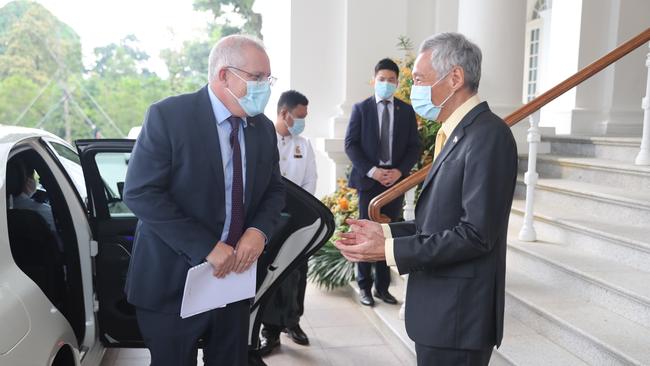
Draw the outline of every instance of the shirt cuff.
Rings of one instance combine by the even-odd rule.
[[[394,239],[392,238],[387,238],[385,241],[385,248],[386,264],[389,266],[396,266],[396,262],[394,254]]]
[[[248,229],[250,229],[254,230],[258,232],[263,236],[264,240],[264,241],[265,246],[268,242],[268,238],[266,234],[261,230],[257,228],[253,227],[249,227]]]
[[[367,177],[372,178],[373,178],[374,172],[376,171],[377,167],[373,167],[366,173]]]
[[[388,239],[392,239],[393,238],[391,230],[389,225],[387,224],[381,224],[381,227],[383,232],[384,238]]]
[[[385,251],[386,261],[387,265],[392,266],[396,266],[396,263],[394,255],[394,242],[390,228],[388,224],[380,224],[385,238]]]

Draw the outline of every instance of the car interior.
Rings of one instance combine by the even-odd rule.
[[[77,238],[74,229],[72,218],[59,185],[44,159],[35,150],[29,149],[14,154],[8,161],[6,178],[7,210],[7,224],[11,253],[16,264],[27,276],[31,278],[53,304],[66,318],[72,326],[79,342],[83,339],[85,327],[84,307]],[[21,209],[13,207],[12,202],[23,190],[26,175],[30,175],[33,170],[40,179],[40,187],[31,199],[50,208],[54,219],[55,230],[51,230],[43,216],[32,209]]]

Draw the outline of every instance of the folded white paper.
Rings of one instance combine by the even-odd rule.
[[[236,273],[232,272],[223,278],[214,277],[212,265],[206,262],[189,269],[187,275],[182,302],[180,317],[185,318],[195,315],[217,308],[226,306],[227,304],[254,297],[256,289],[256,262],[246,271],[242,273]]]

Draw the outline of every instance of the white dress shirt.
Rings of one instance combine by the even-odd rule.
[[[392,165],[392,144],[393,140],[394,120],[394,95],[385,100],[389,101],[388,105],[384,105],[381,100],[379,96],[375,95],[375,99],[377,107],[378,125],[379,137],[381,134],[381,129],[382,117],[384,110],[384,108],[388,108],[389,116],[389,157],[390,157],[388,161],[380,161],[380,165],[387,166]],[[369,176],[371,179],[377,167],[372,167],[367,173],[368,178]]]
[[[279,165],[282,176],[290,180],[313,195],[315,194],[317,178],[317,172],[314,152],[309,140],[301,136],[282,136],[277,134],[279,157]]]

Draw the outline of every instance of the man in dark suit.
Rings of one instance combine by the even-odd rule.
[[[242,273],[257,260],[278,221],[284,202],[284,189],[278,165],[278,154],[275,130],[271,121],[262,114],[270,93],[271,76],[269,60],[261,43],[254,39],[242,36],[228,36],[219,41],[209,55],[208,85],[196,92],[168,98],[154,104],[149,109],[141,132],[131,155],[124,191],[124,201],[139,219],[126,285],[127,300],[135,306],[140,330],[151,353],[151,365],[196,365],[198,340],[204,340],[204,365],[247,365],[250,300],[244,300],[184,319],[179,316],[187,270],[207,260],[212,265],[214,275],[220,278],[232,272]]]
[[[432,168],[423,184],[416,208],[414,221],[381,225],[365,220],[351,220],[352,233],[347,234],[336,244],[347,258],[354,261],[385,260],[391,265],[396,265],[400,273],[409,273],[406,306],[406,329],[416,344],[418,365],[488,365],[493,346],[500,346],[503,330],[506,243],[508,221],[517,173],[517,154],[515,142],[510,130],[503,120],[491,112],[486,102],[480,102],[477,95],[482,58],[480,49],[458,33],[441,33],[424,41],[415,62],[413,75],[414,81],[411,97],[415,111],[426,118],[441,121],[442,126],[436,140],[436,151]]]
[[[375,68],[374,95],[361,102],[354,105],[345,138],[345,150],[352,163],[352,167],[348,185],[358,191],[359,207],[359,218],[368,219],[368,205],[372,199],[408,175],[419,157],[421,145],[417,129],[415,114],[411,106],[393,96],[398,83],[399,67],[391,60],[387,58],[379,61]],[[390,271],[385,261],[371,262],[359,262],[357,266],[357,280],[360,290],[360,303],[369,306],[375,305],[371,292],[374,281],[375,296],[390,304],[396,304],[397,300],[389,293]],[[403,196],[381,209],[393,222],[402,218]],[[372,270],[374,266],[375,277],[373,282]]]

